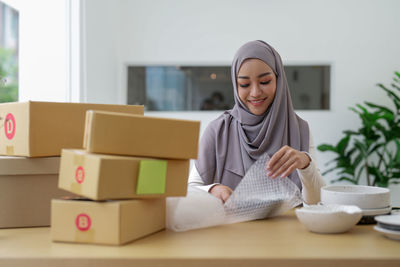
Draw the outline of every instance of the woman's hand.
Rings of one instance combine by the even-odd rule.
[[[273,178],[280,176],[283,178],[291,174],[294,170],[299,169],[304,169],[310,164],[311,160],[307,154],[299,151],[288,146],[284,146],[274,154],[266,166],[267,170],[267,175]]]
[[[229,198],[233,191],[232,190],[232,189],[226,186],[218,184],[218,185],[213,186],[210,191],[211,194],[218,198],[222,200],[223,203],[225,203],[228,198]]]

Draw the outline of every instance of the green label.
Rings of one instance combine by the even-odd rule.
[[[140,162],[136,194],[164,194],[165,192],[166,181],[167,165],[167,160],[141,160]]]

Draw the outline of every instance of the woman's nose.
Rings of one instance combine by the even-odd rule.
[[[259,88],[258,84],[254,84],[256,85],[252,86],[250,93],[250,96],[254,98],[255,98],[259,97],[262,93],[261,89]]]

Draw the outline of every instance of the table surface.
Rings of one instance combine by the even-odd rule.
[[[59,266],[89,266],[93,264],[100,266],[175,266],[180,262],[185,266],[252,266],[276,266],[332,266],[337,263],[341,266],[400,266],[400,241],[391,240],[373,230],[373,225],[357,225],[348,232],[341,234],[319,234],[308,232],[305,228],[297,219],[292,210],[284,215],[268,219],[220,226],[183,232],[162,231],[123,246],[111,246],[59,243],[51,242],[50,228],[46,227],[14,229],[0,229],[0,266],[50,266],[55,263]]]

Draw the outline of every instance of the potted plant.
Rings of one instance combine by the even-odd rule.
[[[391,90],[381,83],[376,85],[387,93],[386,94],[391,100],[393,107],[388,107],[365,101],[364,105],[358,104],[350,109],[358,114],[361,120],[361,126],[357,131],[347,130],[343,131],[344,135],[336,145],[324,144],[319,145],[318,149],[323,152],[328,151],[332,152],[337,156],[332,160],[326,164],[332,166],[322,174],[322,175],[336,170],[339,177],[332,182],[343,181],[347,181],[357,185],[360,181],[360,177],[365,174],[367,185],[387,187],[391,184],[396,184],[400,183],[400,73],[395,71],[395,76],[391,85]]]

